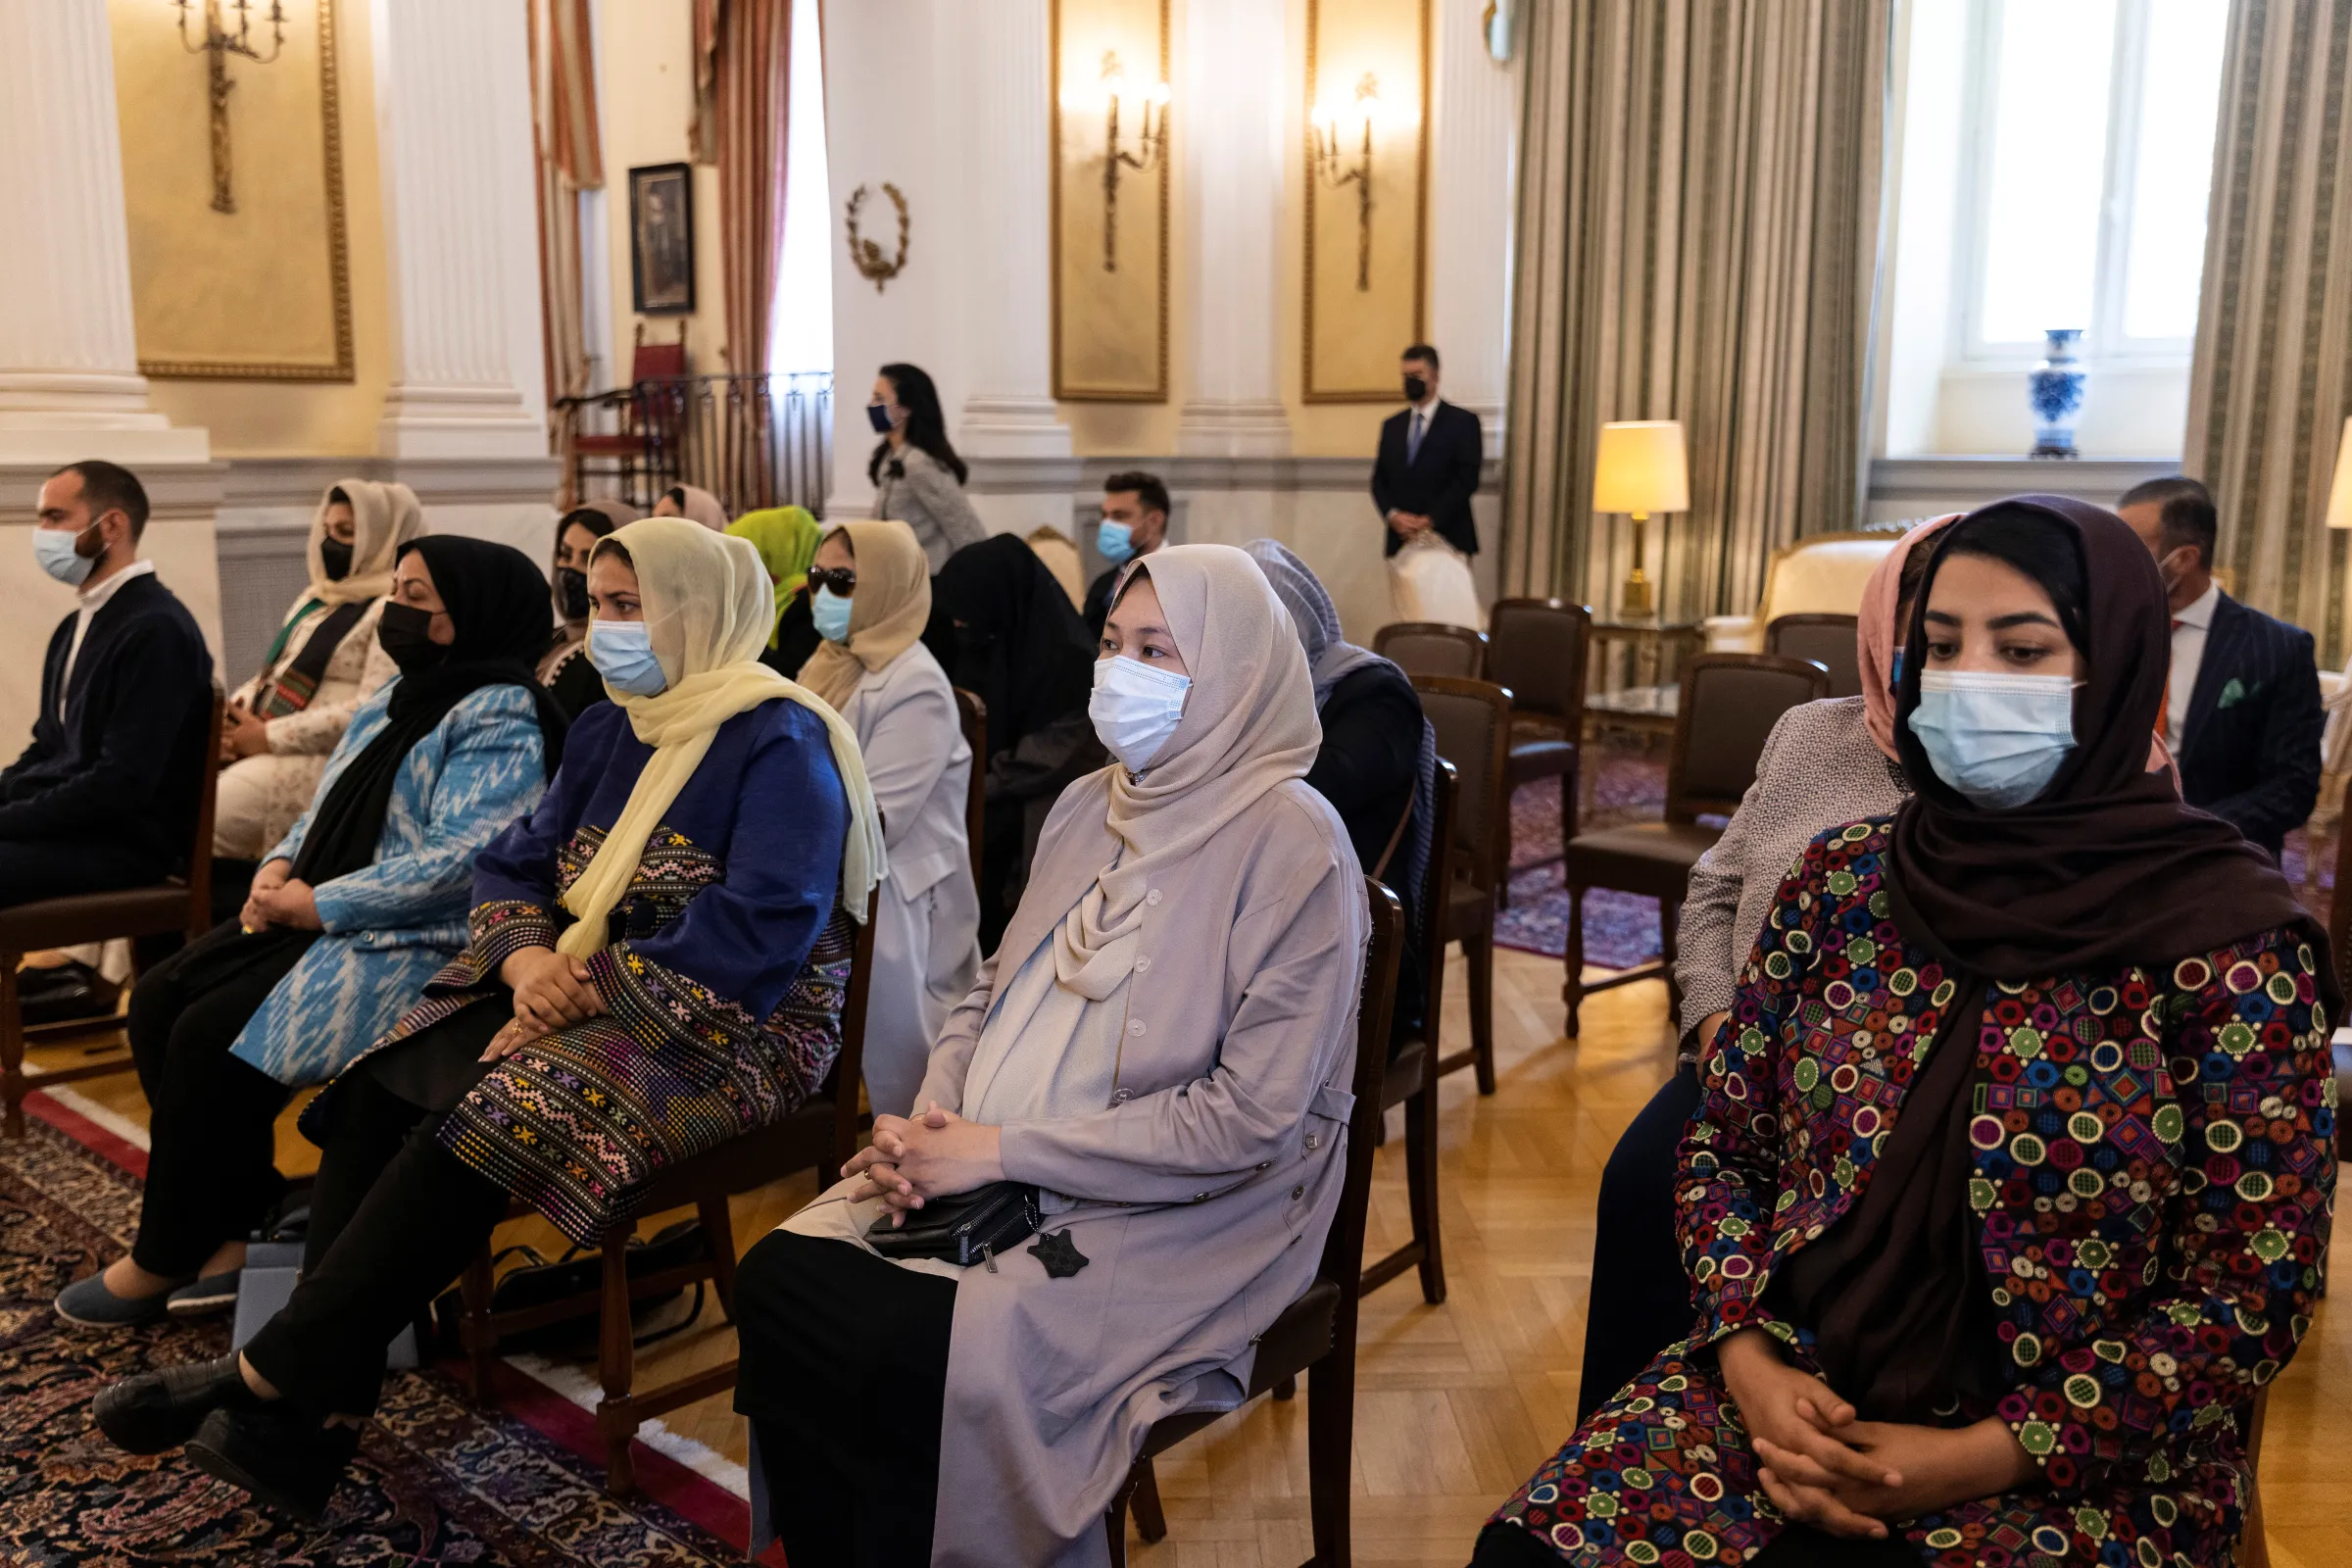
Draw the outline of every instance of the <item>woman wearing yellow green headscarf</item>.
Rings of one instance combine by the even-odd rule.
[[[806,576],[824,530],[806,508],[790,506],[751,512],[734,521],[725,532],[752,542],[773,586],[775,620],[765,649],[759,660],[788,678],[798,678],[803,666],[822,642],[811,618]]]

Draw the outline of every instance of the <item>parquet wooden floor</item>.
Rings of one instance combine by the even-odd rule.
[[[1354,1556],[1360,1563],[1460,1568],[1482,1519],[1569,1433],[1588,1293],[1593,1205],[1601,1168],[1618,1134],[1671,1069],[1671,1042],[1659,984],[1608,991],[1587,1002],[1582,1041],[1562,1040],[1558,961],[1505,951],[1496,955],[1497,1095],[1481,1100],[1467,1071],[1447,1079],[1442,1094],[1443,1222],[1449,1299],[1440,1308],[1423,1305],[1411,1275],[1378,1292],[1364,1305],[1354,1473]],[[1161,1568],[1289,1568],[1308,1557],[1304,1400],[1294,1403],[1256,1402],[1180,1446],[1157,1467],[1171,1533],[1157,1547],[1133,1543],[1133,1561]],[[2261,1477],[2276,1568],[2352,1568],[2352,1512],[2343,1455],[2352,1452],[2352,1328],[2330,1303],[2274,1393]],[[1367,1251],[1379,1255],[1408,1234],[1400,1136],[1378,1157]],[[648,1375],[662,1377],[733,1355],[733,1337],[711,1305],[696,1328],[645,1355]],[[721,1396],[672,1416],[670,1428],[741,1461],[746,1436]],[[808,1177],[736,1201],[738,1242],[747,1248],[814,1189]],[[124,1076],[79,1086],[91,1098],[143,1122],[136,1082]],[[292,1130],[290,1117],[280,1125],[281,1165],[290,1172],[312,1168],[317,1153]],[[1446,1038],[1467,1038],[1458,955],[1447,985]],[[555,1233],[532,1220],[508,1229],[545,1249]]]

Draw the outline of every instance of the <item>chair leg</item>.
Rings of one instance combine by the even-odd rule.
[[[1569,922],[1564,957],[1565,975],[1562,995],[1566,1005],[1565,1035],[1575,1039],[1579,1033],[1579,1015],[1585,993],[1582,976],[1585,959],[1585,941],[1582,903],[1585,889],[1571,885],[1568,890],[1570,902]]]
[[[600,1379],[604,1396],[596,1416],[608,1452],[607,1494],[617,1497],[629,1495],[636,1489],[630,1447],[639,1422],[627,1412],[626,1403],[633,1385],[633,1324],[625,1262],[625,1244],[631,1229],[617,1224],[606,1233],[603,1244],[602,1296],[600,1313]]]
[[[1277,1400],[1286,1401],[1295,1399],[1298,1390],[1298,1381],[1296,1375],[1279,1380],[1271,1389],[1271,1397]]]
[[[1511,827],[1511,808],[1515,798],[1518,781],[1507,777],[1504,784],[1502,821],[1498,826],[1499,850],[1496,861],[1496,890],[1495,906],[1501,912],[1510,908],[1510,884],[1513,867],[1513,853],[1515,849],[1515,837]]]
[[[1406,1147],[1408,1201],[1413,1237],[1422,1249],[1418,1268],[1425,1301],[1432,1305],[1443,1304],[1446,1294],[1443,1265],[1439,1196],[1440,1170],[1437,1148],[1438,1083],[1432,1079],[1425,1081],[1421,1091],[1406,1101]]]
[[[738,1258],[732,1234],[729,1204],[726,1196],[722,1194],[699,1200],[698,1209],[710,1253],[713,1287],[728,1322],[735,1320],[735,1289]]]
[[[1343,1306],[1344,1323],[1335,1324],[1335,1345],[1309,1373],[1309,1451],[1310,1508],[1317,1568],[1347,1568],[1350,1561],[1350,1500],[1356,1324],[1352,1301]]]
[[[1130,1501],[1138,1532],[1146,1543],[1154,1544],[1166,1539],[1167,1527],[1156,1484],[1155,1472],[1152,1458],[1145,1458],[1137,1462],[1134,1474],[1135,1486]]]
[[[1680,901],[1660,900],[1661,951],[1669,1002],[1670,1023],[1678,1028],[1682,1009],[1682,991],[1677,973]]]
[[[25,1046],[22,1023],[17,967],[22,956],[0,951],[0,1098],[4,1098],[4,1117],[0,1117],[0,1134],[13,1141],[24,1139],[25,1127],[22,1106],[28,1086],[23,1068]]]
[[[1132,1470],[1114,1494],[1105,1511],[1103,1520],[1108,1548],[1108,1560],[1112,1568],[1127,1568],[1126,1528],[1129,1500],[1139,1484],[1136,1471]]]
[[[1566,845],[1576,836],[1580,802],[1580,766],[1570,766],[1559,777],[1563,857]]]
[[[1491,931],[1461,940],[1467,974],[1474,1065],[1478,1091],[1484,1097],[1495,1093],[1495,1079],[1493,1017],[1493,936]]]
[[[459,1339],[467,1358],[468,1398],[479,1405],[489,1398],[493,1358],[498,1337],[491,1305],[493,1287],[492,1260],[489,1243],[486,1239],[461,1276],[462,1316]]]

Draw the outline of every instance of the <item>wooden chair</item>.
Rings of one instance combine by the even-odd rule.
[[[971,753],[966,810],[968,847],[975,887],[981,882],[987,762],[987,710],[984,699],[970,691],[956,686],[954,690],[962,736]]]
[[[1557,599],[1512,598],[1496,601],[1490,613],[1490,642],[1484,677],[1511,690],[1514,699],[1506,765],[1506,803],[1526,783],[1556,776],[1560,781],[1562,855],[1578,824],[1581,750],[1592,615],[1591,608]],[[1554,856],[1519,865],[1506,864],[1497,898],[1507,909],[1509,872],[1548,864]]]
[[[1382,1110],[1403,1103],[1411,1240],[1363,1270],[1358,1293],[1365,1295],[1417,1266],[1426,1302],[1434,1306],[1446,1300],[1440,1219],[1437,1114],[1439,1074],[1429,1069],[1438,1058],[1445,970],[1445,945],[1435,939],[1435,924],[1419,957],[1424,966],[1425,1006],[1420,1034],[1401,1043],[1391,1056],[1383,1086]],[[1432,850],[1419,893],[1425,921],[1443,910],[1453,874],[1453,818],[1457,808],[1460,776],[1452,764],[1441,757],[1432,814]]]
[[[1698,823],[1700,814],[1731,815],[1751,784],[1765,738],[1788,708],[1827,696],[1830,677],[1819,663],[1769,654],[1707,654],[1684,662],[1663,819],[1580,834],[1568,847],[1565,875],[1571,902],[1564,992],[1569,1036],[1577,1035],[1582,1001],[1588,994],[1662,975],[1668,980],[1670,1012],[1680,1008],[1680,994],[1674,975],[1679,911],[1692,865],[1721,836],[1721,829]],[[1659,900],[1663,957],[1590,983],[1584,979],[1583,899],[1592,888],[1617,889]]]
[[[28,1074],[23,1065],[28,1038],[49,1042],[103,1035],[123,1027],[118,1014],[26,1027],[22,1020],[18,966],[27,952],[126,938],[162,936],[179,931],[192,941],[212,927],[211,869],[224,702],[217,691],[212,697],[199,796],[186,876],[153,886],[43,900],[0,910],[0,1099],[5,1099],[0,1133],[14,1141],[25,1135],[22,1102],[32,1089],[113,1075],[134,1069],[126,1051],[99,1060]]]
[[[1315,1565],[1343,1568],[1349,1562],[1349,1504],[1360,1264],[1375,1139],[1382,1115],[1383,1084],[1402,926],[1402,907],[1388,887],[1366,878],[1372,929],[1359,1014],[1346,1171],[1341,1201],[1330,1225],[1316,1281],[1260,1336],[1247,1398],[1270,1393],[1281,1398],[1301,1372],[1309,1375],[1308,1462]],[[1156,1422],[1104,1516],[1111,1561],[1118,1568],[1126,1563],[1125,1518],[1132,1504],[1142,1538],[1155,1544],[1167,1535],[1152,1466],[1153,1457],[1220,1419],[1225,1412],[1200,1411],[1173,1415]]]
[[[1433,1076],[1443,1076],[1467,1065],[1474,1066],[1480,1094],[1494,1093],[1492,980],[1495,897],[1507,863],[1508,831],[1506,763],[1512,691],[1484,680],[1416,675],[1414,684],[1436,735],[1439,756],[1453,764],[1460,778],[1451,833],[1452,877],[1432,915],[1433,943],[1441,954],[1446,943],[1460,942],[1465,956],[1472,1040],[1468,1049],[1436,1059]]]
[[[608,476],[615,482],[622,500],[650,508],[662,490],[675,482],[686,407],[682,381],[689,373],[686,320],[680,319],[677,339],[670,343],[647,343],[643,319],[637,325],[628,386],[557,401],[555,407],[563,418],[563,445],[568,455],[570,499],[574,506],[586,497],[589,480]],[[612,410],[618,429],[609,434],[579,429],[586,410]]]
[[[1486,669],[1488,637],[1475,629],[1440,622],[1412,621],[1392,623],[1377,630],[1372,650],[1398,664],[1409,676],[1438,675],[1479,679]]]
[[[635,1391],[632,1298],[662,1295],[708,1279],[732,1323],[737,1257],[727,1200],[811,1166],[833,1172],[855,1155],[858,1141],[858,1089],[874,941],[875,895],[869,895],[866,920],[858,925],[841,1016],[842,1048],[824,1088],[785,1121],[729,1142],[658,1174],[634,1215],[608,1228],[602,1239],[602,1279],[599,1293],[508,1312],[491,1311],[491,1250],[487,1242],[463,1275],[461,1336],[470,1392],[477,1402],[488,1393],[493,1355],[501,1336],[591,1314],[600,1315],[600,1379],[604,1395],[595,1416],[607,1448],[608,1494],[622,1497],[636,1488],[629,1445],[644,1422],[735,1386],[739,1362],[735,1358],[654,1389]],[[689,1205],[698,1209],[709,1250],[703,1260],[631,1279],[624,1250],[641,1218]],[[509,1219],[531,1213],[527,1204],[511,1205]]]
[[[1840,698],[1862,695],[1857,635],[1857,615],[1808,612],[1779,615],[1767,626],[1765,651],[1820,663],[1830,672],[1830,697]]]

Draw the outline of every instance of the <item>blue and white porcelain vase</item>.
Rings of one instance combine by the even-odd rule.
[[[2046,358],[2029,372],[2029,403],[2034,415],[2035,444],[2030,456],[2035,459],[2073,459],[2079,457],[2074,435],[2083,402],[2088,375],[2075,354],[2075,344],[2082,334],[2081,328],[2046,329]]]

